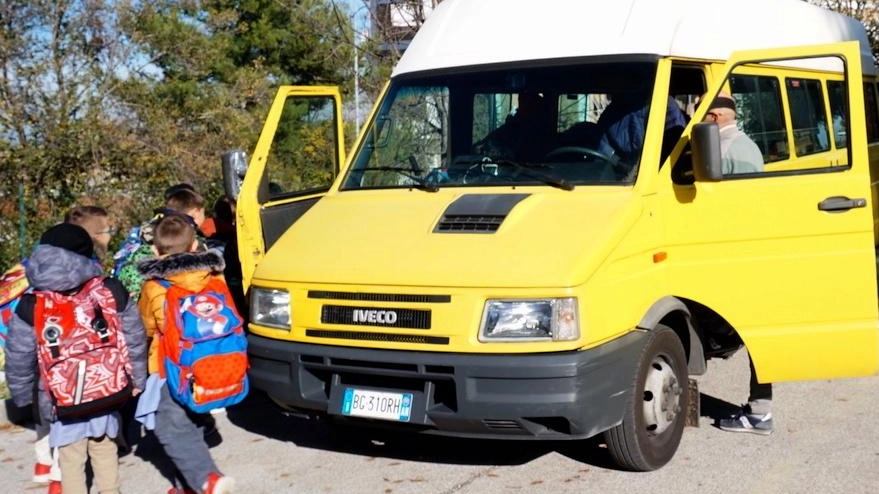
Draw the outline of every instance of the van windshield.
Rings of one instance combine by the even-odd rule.
[[[394,79],[342,184],[342,189],[389,188],[420,188],[430,191],[448,187],[533,185],[549,185],[569,190],[578,185],[631,185],[634,181],[645,140],[646,122],[656,69],[656,61],[599,63],[459,72],[428,77]]]

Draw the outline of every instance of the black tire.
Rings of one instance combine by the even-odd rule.
[[[662,467],[674,456],[683,434],[689,397],[687,366],[683,346],[677,334],[671,329],[659,324],[651,333],[640,357],[633,385],[631,400],[626,409],[621,424],[605,432],[604,437],[610,454],[614,462],[623,469],[635,471],[651,471]]]

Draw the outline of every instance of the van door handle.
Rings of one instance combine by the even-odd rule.
[[[824,211],[843,211],[855,208],[861,208],[866,207],[866,199],[860,198],[851,199],[844,196],[832,196],[818,203],[818,209]]]

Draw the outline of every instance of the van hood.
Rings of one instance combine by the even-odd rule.
[[[341,192],[323,197],[276,242],[256,268],[254,280],[332,284],[450,287],[568,287],[583,283],[605,259],[610,251],[635,222],[643,207],[631,189],[582,187],[574,191],[515,189],[504,193],[450,190],[431,193],[415,190]]]

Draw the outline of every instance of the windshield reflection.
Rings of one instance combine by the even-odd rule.
[[[580,185],[629,185],[634,182],[645,141],[645,131],[656,67],[655,61],[596,63],[460,73],[431,77],[400,79],[394,81],[343,182],[343,189],[388,188],[416,188],[431,192],[447,187],[476,186],[546,185],[571,190]],[[674,102],[670,100],[665,125],[684,127],[686,118]]]

